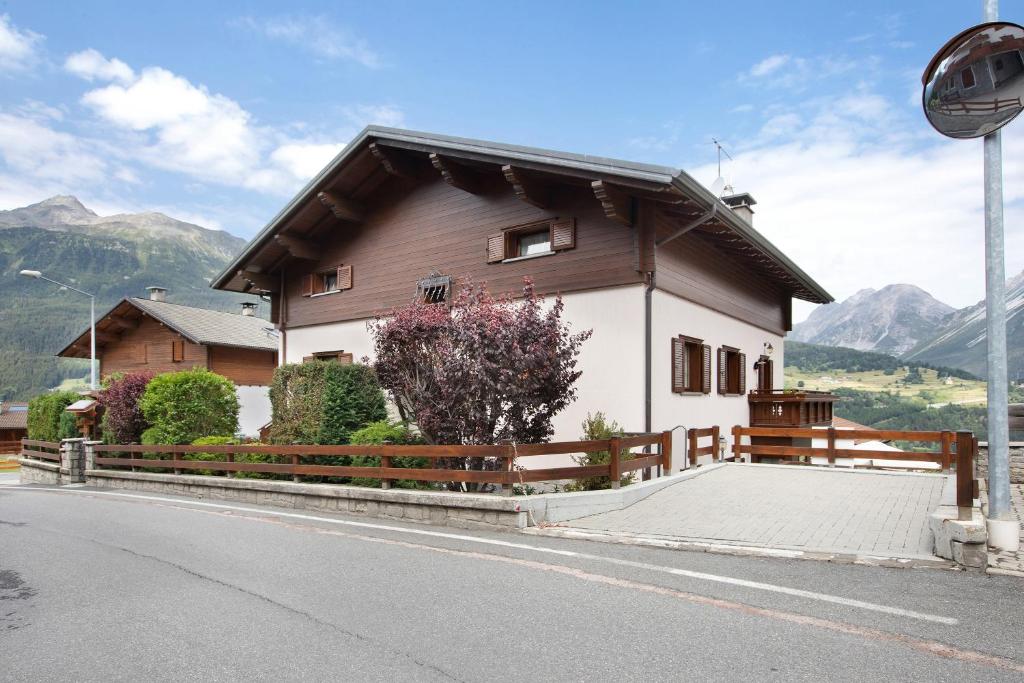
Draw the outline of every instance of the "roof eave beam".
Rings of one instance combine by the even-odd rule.
[[[633,223],[632,197],[613,185],[601,180],[591,182],[592,189],[595,196],[602,205],[606,217],[628,227],[632,227]]]
[[[655,242],[655,247],[659,248],[668,243],[704,224],[715,217],[719,205],[716,203],[711,205],[711,209],[696,219],[685,225],[670,235]]]
[[[330,209],[336,218],[355,223],[359,223],[363,221],[365,216],[365,211],[361,205],[349,199],[328,191],[323,191],[318,193],[317,197],[322,204]]]
[[[276,292],[279,287],[278,279],[263,273],[258,273],[251,270],[241,270],[237,272],[237,276],[243,280],[251,284],[252,288],[266,292]]]
[[[503,165],[502,171],[507,181],[512,187],[518,199],[542,209],[547,209],[550,203],[550,190],[541,184],[527,172],[520,168],[510,165]]]
[[[376,143],[371,143],[369,146],[370,153],[380,162],[383,169],[390,175],[396,176],[409,179],[416,179],[420,174],[419,170],[405,154],[392,149],[388,149]]]
[[[279,234],[275,236],[275,241],[280,245],[285,248],[292,257],[299,259],[317,261],[321,256],[320,252],[313,243],[291,235],[283,234]]]
[[[432,165],[441,175],[444,181],[451,186],[471,194],[482,194],[483,185],[480,176],[463,165],[456,162],[450,158],[432,152],[429,156]]]

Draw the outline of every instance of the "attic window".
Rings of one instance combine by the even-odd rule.
[[[430,304],[441,303],[446,303],[450,301],[452,282],[451,276],[446,276],[435,273],[418,281],[416,298],[418,302]]]
[[[352,289],[353,279],[352,265],[340,265],[333,268],[326,269],[305,275],[302,280],[301,287],[302,296],[309,297]]]
[[[550,254],[560,251],[575,248],[576,241],[575,218],[551,219],[513,227],[489,236],[487,242],[487,262],[492,263],[521,258],[528,258]]]

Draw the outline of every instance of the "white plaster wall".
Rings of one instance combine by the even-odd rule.
[[[717,348],[722,345],[735,347],[746,354],[747,390],[756,389],[756,373],[752,367],[761,354],[765,342],[773,344],[774,387],[783,388],[783,336],[727,316],[666,292],[656,290],[653,295],[652,336],[652,428],[656,431],[669,430],[681,424],[688,428],[700,428],[718,425],[731,446],[731,429],[734,425],[749,426],[749,410],[746,396],[722,396],[717,393]],[[710,395],[682,395],[671,392],[671,339],[681,334],[701,339],[712,348],[712,390]],[[673,448],[673,469],[680,469],[684,466],[682,441],[686,438],[682,430],[674,431]],[[707,445],[707,440],[703,439],[700,445]]]
[[[236,386],[236,392],[239,402],[239,433],[245,436],[258,436],[259,429],[271,420],[271,404],[269,398],[269,387],[263,386]]]

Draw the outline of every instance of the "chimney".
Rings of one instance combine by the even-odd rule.
[[[252,317],[255,315],[255,311],[257,307],[257,303],[246,302],[241,303],[241,315],[248,317]]]
[[[753,221],[753,211],[752,206],[757,203],[749,193],[740,193],[738,194],[733,194],[722,197],[722,201],[727,205],[740,217],[751,226]]]
[[[150,301],[163,302],[166,300],[166,295],[167,289],[159,286],[150,286],[145,289],[149,292],[149,297]]]

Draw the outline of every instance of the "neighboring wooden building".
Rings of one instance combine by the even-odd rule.
[[[0,455],[20,453],[20,440],[27,437],[27,424],[28,404],[15,402],[0,402]]]
[[[96,320],[97,357],[102,378],[117,373],[140,371],[162,373],[201,367],[225,376],[237,385],[241,405],[240,426],[243,433],[254,435],[270,418],[267,390],[278,362],[278,334],[267,321],[252,315],[252,305],[243,304],[243,314],[233,314],[166,302],[163,288],[150,287],[150,299],[126,298]],[[57,355],[64,357],[90,358],[90,332],[88,328]]]
[[[782,386],[782,338],[791,327],[791,298],[825,304],[833,298],[751,227],[753,198],[745,194],[719,199],[682,171],[663,167],[387,128],[368,127],[280,212],[212,284],[219,289],[272,295],[271,318],[281,333],[281,362],[299,362],[328,354],[340,357],[373,356],[365,320],[418,298],[442,304],[466,279],[486,284],[494,294],[521,291],[523,276],[530,276],[540,293],[563,295],[566,317],[576,329],[595,330],[582,350],[578,401],[555,419],[556,438],[577,438],[586,412],[602,411],[631,431],[748,423],[747,375],[764,350],[776,348],[774,362],[758,365],[758,376],[770,386]]]

